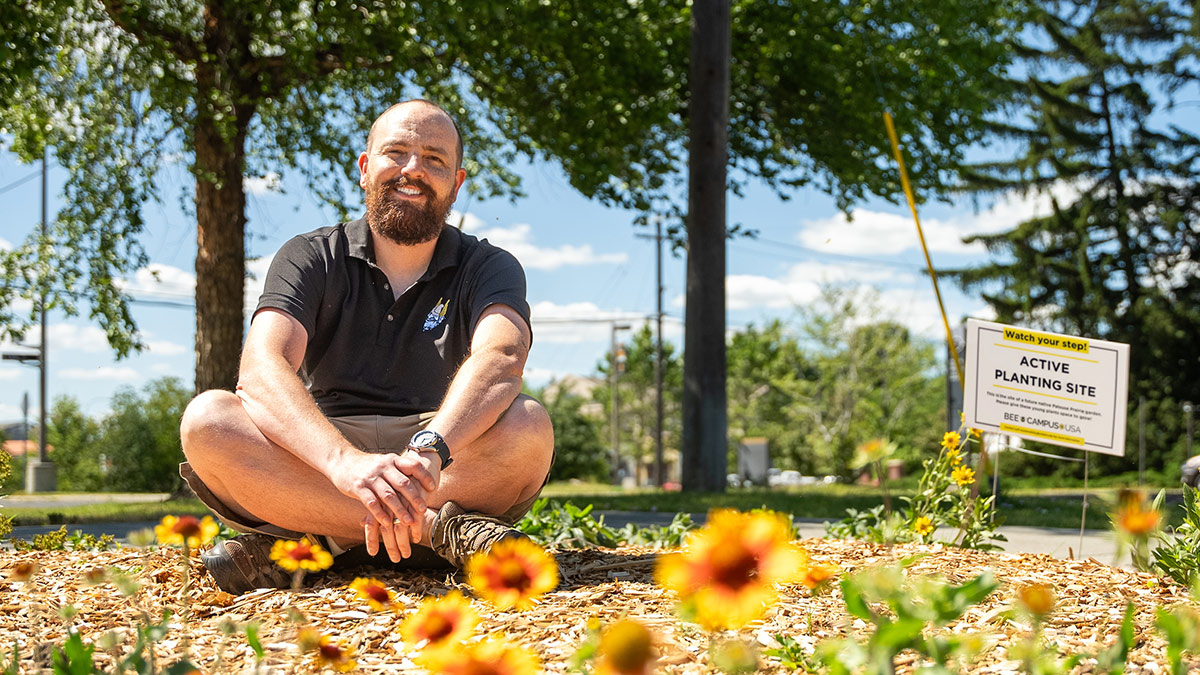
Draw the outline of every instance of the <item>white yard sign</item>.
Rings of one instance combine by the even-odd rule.
[[[966,426],[989,431],[1011,434],[1032,440],[1119,456],[1125,454],[1129,345],[1036,331],[972,319],[967,324],[967,348],[964,408]]]

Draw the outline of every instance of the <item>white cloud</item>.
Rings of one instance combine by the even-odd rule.
[[[281,175],[277,172],[271,171],[262,176],[244,177],[243,182],[244,188],[247,194],[254,195],[261,195],[282,192],[282,188]]]
[[[12,244],[4,238],[0,238],[0,250],[12,250]]]
[[[805,221],[797,238],[806,246],[830,253],[862,255],[893,255],[908,251],[920,251],[920,242],[911,215],[907,210],[888,213],[866,209],[857,209],[851,221],[841,212],[825,219]],[[1000,199],[984,211],[955,216],[949,219],[922,218],[922,229],[930,252],[979,255],[986,253],[980,243],[965,245],[961,239],[969,235],[1005,231],[1024,221],[1050,212],[1050,198],[1045,195],[1011,195]],[[1069,186],[1056,186],[1051,192],[1060,199],[1069,199],[1074,192]]]
[[[152,263],[145,267],[137,270],[132,281],[126,280],[120,283],[125,292],[133,294],[148,294],[185,296],[189,299],[194,298],[195,288],[195,273],[180,268],[159,263]]]
[[[625,253],[596,253],[590,245],[585,244],[580,246],[565,244],[556,248],[548,248],[537,246],[532,240],[532,227],[528,224],[516,224],[507,228],[499,227],[479,229],[472,231],[474,235],[506,250],[514,255],[526,269],[554,270],[559,268],[598,264],[625,264],[629,256]]]
[[[20,378],[21,374],[16,368],[0,368],[0,381],[12,381]]]
[[[57,373],[59,377],[70,380],[93,381],[98,380],[126,382],[140,380],[142,375],[134,369],[127,367],[103,366],[92,369],[71,368],[62,370]]]
[[[188,348],[183,345],[174,342],[163,340],[147,340],[146,345],[149,352],[157,356],[171,356],[183,354],[187,352]]]
[[[53,352],[64,351],[91,353],[99,353],[107,351],[109,347],[106,334],[99,328],[91,324],[58,323],[49,325],[48,350],[53,357]],[[37,346],[40,342],[40,327],[35,325],[27,334],[23,344]]]
[[[16,406],[5,404],[0,404],[0,421],[6,422],[17,421],[19,422],[22,418],[22,412],[20,408]],[[30,414],[31,418],[36,419],[34,410],[31,407]]]

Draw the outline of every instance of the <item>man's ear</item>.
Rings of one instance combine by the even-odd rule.
[[[358,156],[357,165],[360,171],[359,185],[366,190],[367,184],[367,177],[366,170],[368,159],[368,154],[364,151]]]
[[[460,168],[456,171],[455,180],[455,185],[453,193],[454,199],[457,199],[457,195],[459,190],[465,181],[466,174],[465,170]]]

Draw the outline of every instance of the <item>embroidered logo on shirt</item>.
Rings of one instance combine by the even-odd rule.
[[[438,302],[428,315],[425,320],[423,327],[423,331],[429,331],[437,327],[444,321],[448,308],[449,301],[440,297]]]

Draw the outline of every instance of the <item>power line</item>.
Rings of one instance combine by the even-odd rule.
[[[793,250],[807,254],[811,257],[836,259],[874,267],[883,266],[907,269],[923,270],[924,266],[914,263],[906,263],[892,260],[846,254],[827,252],[791,243],[761,238],[755,238],[747,240],[731,242],[732,246],[743,247],[750,242],[759,242],[770,245],[774,249],[780,248]],[[775,256],[795,258],[782,253],[771,251]]]
[[[41,169],[40,169],[22,178],[16,180],[0,188],[0,195],[28,182],[37,177],[41,174]]]

